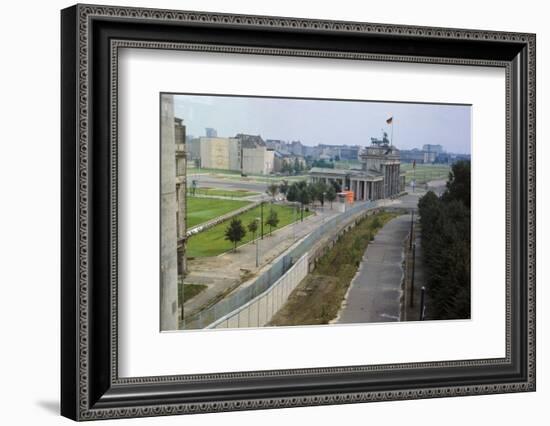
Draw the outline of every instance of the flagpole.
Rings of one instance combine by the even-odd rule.
[[[394,122],[393,117],[393,113],[391,116],[391,146],[393,146],[393,120]]]

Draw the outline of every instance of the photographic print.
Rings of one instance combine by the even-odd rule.
[[[535,156],[536,124],[536,35],[525,33],[264,16],[87,5],[80,4],[62,10],[61,31],[61,413],[70,419],[85,420],[233,411],[536,391],[536,245]]]
[[[162,93],[161,98],[161,330],[222,329],[464,319],[470,319],[470,221],[471,105],[445,104]]]

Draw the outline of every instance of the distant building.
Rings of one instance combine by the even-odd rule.
[[[308,157],[313,160],[318,160],[321,153],[321,148],[318,146],[304,146],[303,153],[304,157],[308,158]]]
[[[244,174],[269,174],[273,171],[274,161],[274,150],[268,148],[265,142],[259,135],[237,134],[234,139],[239,140],[242,154],[241,171]]]
[[[319,159],[324,158],[329,158],[337,160],[357,160],[359,155],[360,147],[356,145],[355,146],[343,145],[335,145],[319,144],[318,147],[320,148],[321,152],[318,157]]]
[[[423,151],[429,152],[433,152],[437,154],[440,154],[444,152],[442,145],[436,144],[424,144],[422,148]]]
[[[352,191],[355,200],[374,200],[393,197],[405,190],[405,174],[400,171],[400,151],[389,143],[386,132],[381,139],[371,138],[371,144],[358,154],[362,165],[361,170],[345,169],[312,168],[309,173],[311,182],[323,181],[328,184],[336,182],[343,191]]]
[[[415,148],[411,150],[401,150],[401,161],[403,162],[410,163],[415,162],[419,164],[432,164],[439,161],[437,160],[444,152],[443,146],[439,144],[424,144],[421,149]]]
[[[400,150],[401,156],[401,161],[406,163],[410,163],[415,162],[419,164],[430,164],[434,163],[438,155],[438,153],[421,150],[415,148],[411,150]]]
[[[283,154],[289,154],[290,152],[290,144],[285,141],[282,140],[266,139],[265,143],[268,148],[279,152]]]
[[[198,141],[198,146],[200,162],[200,167],[223,170],[241,171],[241,156],[240,141],[235,138],[209,137],[201,137]],[[197,148],[194,146],[192,151],[196,152]]]
[[[304,152],[304,147],[300,141],[292,141],[290,147],[290,152],[295,155],[303,156]]]
[[[205,134],[207,138],[215,138],[218,136],[217,131],[216,129],[212,128],[206,128],[205,130]]]

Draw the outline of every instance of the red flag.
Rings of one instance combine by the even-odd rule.
[[[393,120],[393,116],[389,118],[386,120],[387,125],[388,124],[391,124]]]

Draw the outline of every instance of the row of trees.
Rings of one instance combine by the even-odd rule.
[[[423,260],[427,270],[427,279],[426,283],[429,300],[428,311],[429,317],[433,319],[463,319],[470,318],[470,257],[471,253],[470,222],[470,162],[462,161],[454,164],[450,173],[446,191],[439,198],[434,192],[430,191],[419,200],[419,211],[422,230],[422,238]]]
[[[294,161],[290,160],[285,160],[282,165],[280,172],[284,174],[292,175],[293,174],[297,175],[313,167],[329,168],[335,169],[335,164],[332,160],[328,161],[324,159],[313,160],[307,157],[305,163],[297,158],[294,158]],[[339,157],[336,157],[335,160],[339,162]]]
[[[326,201],[330,202],[332,209],[332,202],[336,199],[336,195],[339,190],[336,185],[328,184],[328,185],[323,182],[309,183],[305,181],[293,182],[287,189],[285,194],[288,201],[300,203],[301,220],[303,221],[303,214],[305,206],[306,206],[318,200],[323,207],[325,202]]]
[[[332,202],[335,201],[337,192],[341,191],[339,184],[335,182],[328,184],[323,182],[309,183],[306,180],[290,183],[284,179],[280,184],[273,183],[268,186],[266,192],[273,198],[272,202],[279,193],[285,196],[288,201],[300,203],[300,220],[303,221],[304,211],[307,206],[318,201],[323,207],[326,200],[330,203],[332,209]],[[248,223],[246,228],[240,219],[234,218],[230,222],[225,231],[225,239],[233,243],[236,251],[237,244],[245,238],[247,230],[253,234],[254,240],[258,229],[258,220],[255,219]],[[269,226],[269,234],[271,235],[272,229],[278,227],[279,219],[276,211],[271,208],[264,223]]]
[[[237,244],[243,240],[246,235],[247,231],[241,220],[234,217],[230,222],[224,233],[225,239],[233,243],[235,252],[238,245]],[[279,223],[278,213],[275,210],[271,209],[266,217],[265,224],[269,226],[269,236],[272,232],[272,229],[277,227]],[[258,231],[259,223],[259,219],[253,219],[248,223],[246,228],[253,234],[253,241],[256,237],[256,232]]]
[[[293,161],[283,161],[283,163],[281,167],[281,173],[294,174],[299,174],[303,171],[307,169],[307,166],[301,161],[296,157]]]

